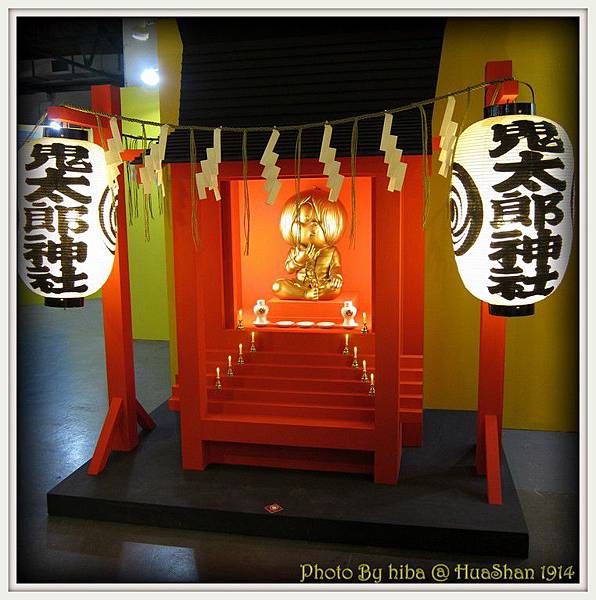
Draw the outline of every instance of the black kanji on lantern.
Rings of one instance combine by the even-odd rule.
[[[566,167],[560,157],[545,157],[545,153],[564,153],[564,145],[553,123],[518,120],[508,124],[496,124],[492,126],[493,138],[499,145],[488,152],[491,158],[501,157],[511,152],[512,161],[494,163],[493,170],[498,173],[511,173],[508,177],[491,187],[502,196],[490,200],[494,215],[490,223],[494,230],[491,236],[489,260],[495,264],[490,269],[489,279],[494,285],[488,285],[488,291],[511,301],[536,296],[546,296],[555,288],[548,283],[559,279],[559,273],[553,269],[549,261],[560,257],[563,241],[561,235],[554,235],[547,225],[556,226],[563,220],[564,214],[559,205],[563,199],[563,192],[566,188],[566,180],[556,177]],[[527,149],[522,148],[519,152],[512,152],[522,138],[526,140]],[[533,265],[534,269],[530,274],[524,271],[523,264]]]
[[[65,197],[69,198],[84,204],[89,204],[92,198],[72,189],[72,185],[89,186],[90,182],[85,176],[71,177],[66,176],[67,172],[84,173],[92,173],[92,164],[85,159],[89,159],[89,150],[83,146],[69,145],[58,143],[50,144],[34,144],[31,154],[33,161],[24,166],[26,170],[33,170],[46,164],[50,158],[54,158],[54,167],[45,168],[46,177],[26,178],[26,183],[39,186],[38,189],[25,196],[26,200],[32,203],[49,199],[57,203],[62,203]]]
[[[45,169],[45,177],[30,177],[25,179],[27,184],[39,187],[24,198],[30,205],[24,207],[25,222],[23,226],[24,235],[23,258],[29,263],[26,270],[32,288],[47,294],[85,293],[89,287],[83,282],[89,278],[85,272],[77,272],[77,265],[86,262],[88,247],[86,242],[77,240],[75,236],[88,231],[89,225],[85,218],[88,214],[87,204],[91,203],[92,197],[81,193],[70,186],[90,186],[90,180],[80,173],[93,173],[88,149],[83,146],[53,143],[34,145],[31,153],[32,161],[24,167],[30,171],[48,165]],[[54,273],[49,269],[52,264],[59,265],[60,273]],[[47,234],[58,232],[58,241],[47,238]],[[65,204],[68,200],[76,202],[76,206]],[[54,201],[55,205],[47,205],[48,200]],[[69,177],[67,173],[78,173]]]
[[[88,162],[89,156],[89,152],[86,147],[77,145],[66,145],[62,143],[53,143],[51,144],[35,144],[30,155],[34,160],[25,166],[25,170],[32,170],[44,165],[50,158],[54,158],[56,168],[71,171],[92,173],[92,163]]]
[[[528,149],[540,152],[560,153],[564,152],[564,144],[554,123],[545,121],[517,120],[507,124],[496,124],[492,126],[493,134],[493,141],[499,143],[499,146],[489,151],[489,156],[492,158],[500,157],[516,147],[520,140],[525,137]]]
[[[522,159],[518,162],[512,163],[496,163],[493,168],[496,172],[509,172],[513,173],[510,177],[497,184],[492,186],[495,191],[500,192],[507,192],[522,186],[533,192],[539,191],[541,188],[540,182],[549,186],[556,190],[561,191],[565,190],[566,186],[566,181],[562,179],[558,179],[548,171],[556,169],[564,170],[564,164],[560,158],[543,159],[543,153],[532,151],[521,151],[518,156]]]
[[[521,231],[517,230],[501,232],[493,233],[490,247],[495,250],[489,255],[489,259],[498,263],[498,266],[492,267],[490,272],[509,275],[523,273],[522,268],[516,265],[520,246],[522,242],[521,237]]]
[[[31,207],[24,207],[25,222],[23,226],[24,233],[29,233],[36,230],[43,230],[51,232],[55,232],[55,228],[53,223],[54,219],[54,211],[52,207],[48,206],[35,206]]]
[[[544,229],[546,224],[555,226],[562,222],[564,216],[564,212],[558,205],[563,199],[563,194],[559,192],[549,194],[545,195],[533,194],[532,199],[534,203],[534,221],[536,229],[540,230]]]
[[[71,185],[81,185],[90,186],[89,180],[85,176],[73,177],[65,177],[66,169],[46,168],[46,177],[36,178],[26,178],[26,183],[39,186],[38,189],[25,196],[26,201],[33,203],[47,198],[57,203],[62,203],[65,196],[83,204],[89,204],[92,200],[91,196],[86,196],[76,191],[69,187]]]
[[[492,199],[491,203],[494,213],[494,217],[490,224],[496,229],[499,229],[507,223],[519,223],[526,226],[531,224],[530,212],[531,208],[531,199],[527,196],[523,195],[518,191],[504,194],[502,198]]]

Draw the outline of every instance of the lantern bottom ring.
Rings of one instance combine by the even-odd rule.
[[[44,305],[49,307],[64,308],[82,308],[84,305],[84,297],[70,298],[54,298],[46,297],[44,300]]]
[[[534,304],[522,305],[495,305],[489,304],[489,314],[494,316],[509,317],[513,317],[530,316],[534,314]]]

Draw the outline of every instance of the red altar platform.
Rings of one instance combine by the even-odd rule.
[[[350,300],[358,309],[356,319],[360,326],[362,319],[362,311],[360,310],[358,292],[342,292],[337,299],[317,302],[312,302],[300,300],[283,300],[276,297],[269,298],[266,302],[270,309],[268,319],[273,325],[276,321],[283,320],[298,322],[302,321],[323,322],[332,322],[339,326],[342,322],[341,309],[346,301]],[[247,322],[251,323],[255,318],[251,311],[247,316]],[[371,322],[367,313],[367,328],[371,328]]]

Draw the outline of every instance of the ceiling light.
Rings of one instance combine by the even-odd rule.
[[[154,68],[147,68],[142,71],[140,78],[141,77],[142,82],[146,85],[151,86],[155,86],[159,83],[160,79],[158,69]]]

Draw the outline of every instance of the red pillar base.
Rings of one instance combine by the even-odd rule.
[[[114,441],[115,434],[124,417],[123,412],[123,403],[122,398],[117,397],[112,399],[109,405],[109,409],[100,433],[94,453],[91,460],[87,471],[89,475],[97,475],[104,470],[111,452],[116,449],[114,446]],[[157,425],[137,400],[136,407],[136,418],[138,423],[144,431],[152,431]]]
[[[500,456],[501,450],[499,438],[499,433],[497,417],[494,415],[486,415],[485,420],[486,468],[488,503],[494,505],[502,505],[501,473],[501,463]]]

